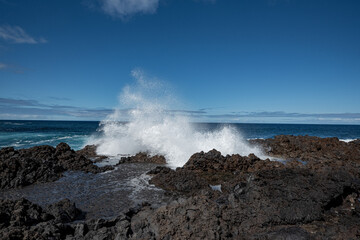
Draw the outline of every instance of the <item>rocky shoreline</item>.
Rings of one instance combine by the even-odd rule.
[[[285,161],[263,160],[252,154],[248,156],[232,155],[223,156],[217,150],[195,153],[183,167],[175,169],[159,166],[147,173],[152,176],[150,183],[165,190],[170,199],[159,206],[153,206],[145,202],[120,214],[112,219],[84,219],[84,213],[68,200],[64,200],[46,207],[41,207],[24,199],[12,200],[0,200],[0,239],[7,239],[360,239],[360,140],[344,143],[335,138],[321,138],[305,136],[276,136],[276,138],[252,140],[251,144],[257,144],[270,157],[280,158]],[[62,143],[55,148],[48,146],[41,146],[28,149],[16,150],[12,148],[4,148],[0,150],[0,185],[1,189],[16,188],[38,183],[58,180],[64,172],[70,170],[90,172],[95,174],[113,169],[109,166],[100,168],[93,164],[96,159],[101,160],[102,156],[96,156],[95,147],[91,147],[75,152],[66,144]],[[154,162],[158,164],[165,163],[162,156],[150,156],[145,153],[140,153],[135,156],[122,158],[118,164]]]
[[[92,173],[98,173],[114,169],[112,168],[114,167],[108,166],[100,168],[93,164],[93,161],[81,154],[74,151],[65,143],[60,143],[56,148],[46,145],[34,147],[27,149],[16,150],[12,147],[2,148],[0,151],[0,189],[23,187],[31,184],[44,182],[55,181],[62,177],[63,173],[68,170],[89,172]]]

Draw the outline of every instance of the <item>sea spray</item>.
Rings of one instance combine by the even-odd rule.
[[[183,166],[192,154],[201,151],[208,151],[215,148],[220,151],[223,155],[238,153],[242,155],[246,155],[253,153],[259,156],[263,156],[262,152],[257,148],[249,145],[237,130],[233,127],[225,125],[218,129],[211,131],[204,131],[196,128],[195,124],[191,123],[192,118],[186,115],[187,111],[172,110],[175,109],[168,103],[175,102],[173,97],[160,81],[147,80],[140,71],[133,71],[133,76],[137,83],[133,86],[126,86],[123,90],[119,97],[120,103],[119,107],[101,123],[99,129],[100,135],[91,139],[87,144],[94,144],[98,145],[97,150],[99,154],[114,156],[121,154],[135,154],[141,151],[146,151],[152,154],[159,154],[164,155],[170,167],[176,167]],[[126,120],[128,122],[120,122]]]

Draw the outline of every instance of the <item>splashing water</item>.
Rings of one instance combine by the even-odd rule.
[[[144,75],[139,71],[133,71],[133,75],[138,82],[134,87],[126,86],[119,97],[121,109],[125,108],[129,110],[116,109],[108,118],[100,123],[101,136],[91,139],[87,144],[94,144],[98,145],[97,150],[99,154],[114,156],[121,154],[135,154],[141,151],[147,151],[151,154],[159,154],[164,155],[170,167],[176,167],[183,166],[192,154],[201,151],[208,151],[215,148],[223,154],[233,154],[238,153],[242,155],[246,155],[253,153],[259,156],[263,156],[262,152],[255,147],[250,146],[236,129],[230,126],[224,126],[220,129],[206,132],[197,130],[195,125],[190,122],[190,118],[184,115],[179,114],[179,111],[169,111],[169,105],[163,103],[169,103],[174,99],[164,89],[163,85],[157,81],[145,81]],[[126,123],[122,122],[125,118],[129,120]]]

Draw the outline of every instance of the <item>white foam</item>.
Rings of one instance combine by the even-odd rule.
[[[145,173],[137,177],[130,179],[127,185],[131,188],[131,193],[128,197],[134,201],[136,202],[139,201],[140,198],[138,196],[142,191],[147,190],[157,191],[161,191],[162,190],[158,188],[154,186],[156,185],[149,184],[149,180],[151,179],[151,176],[150,176]]]
[[[353,141],[358,139],[339,139],[339,140],[347,143]]]
[[[137,79],[137,85],[133,87],[126,86],[120,96],[120,107],[130,109],[125,112],[119,108],[105,120],[100,123],[101,137],[92,137],[87,144],[98,144],[97,153],[102,155],[115,156],[119,154],[135,154],[141,151],[147,151],[153,154],[159,154],[164,155],[170,167],[176,167],[183,166],[192,154],[201,151],[208,151],[215,148],[224,155],[238,153],[242,155],[246,155],[253,153],[262,158],[263,156],[262,152],[257,148],[248,144],[247,142],[236,129],[230,126],[224,126],[219,129],[210,132],[198,131],[194,125],[190,123],[191,119],[189,117],[169,111],[172,107],[167,104],[172,95],[166,95],[156,94],[160,91],[161,93],[168,92],[162,88],[160,84],[145,80],[144,76],[137,72],[132,75]],[[125,118],[130,120],[126,123],[118,122]]]

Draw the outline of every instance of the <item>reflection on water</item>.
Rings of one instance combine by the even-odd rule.
[[[76,203],[76,206],[87,213],[87,218],[108,218],[117,216],[121,212],[131,207],[146,201],[154,205],[158,205],[165,201],[164,191],[152,185],[148,185],[149,176],[144,174],[158,165],[152,164],[138,164],[132,163],[130,164],[123,164],[114,170],[99,174],[95,174],[79,172],[68,172],[64,174],[64,177],[55,182],[37,184],[20,189],[0,190],[0,198],[13,199],[17,199],[23,197],[42,206],[56,202],[64,198],[67,198]]]

